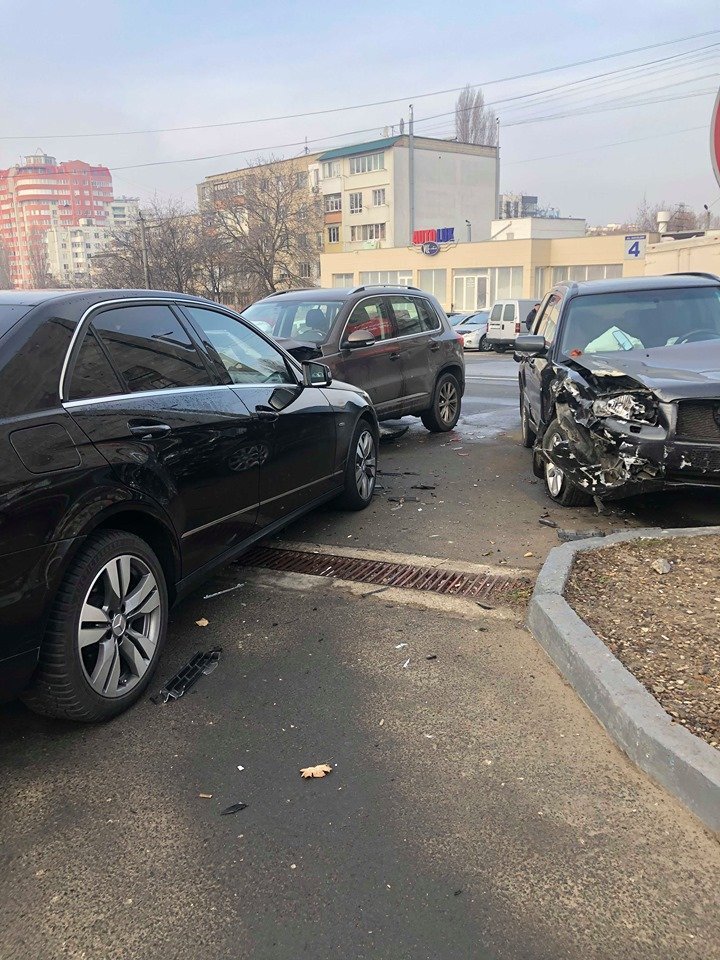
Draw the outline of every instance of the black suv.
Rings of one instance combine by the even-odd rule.
[[[431,432],[452,430],[459,417],[464,384],[463,341],[452,328],[440,305],[434,297],[414,287],[365,285],[349,289],[314,289],[276,293],[245,309],[242,314],[260,329],[271,335],[298,359],[321,359],[338,378],[357,385],[369,393],[380,420],[416,414]]]
[[[45,714],[83,720],[110,718],[138,698],[149,681],[166,634],[168,607],[216,567],[320,503],[339,496],[347,508],[360,509],[370,503],[375,483],[379,424],[368,396],[353,386],[334,382],[322,363],[299,364],[239,316],[209,301],[168,292],[124,291],[0,292],[0,693],[6,698],[24,691],[25,702]]]
[[[720,278],[711,274],[687,274],[559,284],[546,296],[538,312],[532,332],[515,340],[516,358],[519,362],[520,408],[524,446],[534,447],[534,472],[544,477],[549,495],[560,504],[574,506],[600,499],[619,498],[642,492],[680,486],[720,486]]]

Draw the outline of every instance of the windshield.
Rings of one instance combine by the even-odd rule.
[[[278,339],[292,339],[315,343],[322,343],[327,339],[334,321],[342,305],[342,301],[297,300],[268,300],[260,301],[245,309],[241,315],[262,331]]]
[[[645,349],[720,339],[720,288],[675,288],[667,290],[638,291],[576,297],[570,301],[562,333],[561,352],[567,356]]]
[[[482,312],[477,314],[467,317],[460,323],[456,326],[469,327],[483,325],[487,323],[488,317],[488,312]]]
[[[12,305],[0,303],[0,337],[7,333],[14,324],[32,308],[28,304],[16,304]]]

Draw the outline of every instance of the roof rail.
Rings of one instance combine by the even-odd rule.
[[[696,271],[680,271],[667,274],[665,276],[691,276],[700,277],[720,282],[720,276],[708,272]]]
[[[368,289],[373,289],[398,288],[411,290],[419,292],[423,292],[420,288],[415,286],[400,284],[365,284],[353,288],[350,290],[350,294],[364,291]]]
[[[286,290],[274,291],[266,296],[264,299],[269,299],[269,298],[290,293],[307,292],[318,289],[320,288],[293,288]]]

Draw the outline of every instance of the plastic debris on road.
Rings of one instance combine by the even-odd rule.
[[[209,621],[205,618],[203,617],[196,621],[196,625],[200,627],[205,627],[209,625]]]
[[[247,804],[243,802],[238,802],[233,804],[232,804],[221,811],[221,815],[231,815],[243,810],[247,808]]]
[[[205,595],[203,599],[211,599],[234,591],[244,586],[244,583],[239,583],[234,586],[206,595]],[[207,625],[208,621],[206,619],[203,625]],[[198,625],[201,625],[198,620]]]
[[[197,681],[201,676],[208,675],[215,670],[220,660],[221,648],[218,647],[206,652],[200,651],[193,656],[189,662],[168,681],[155,697],[150,699],[156,703],[166,703],[171,700],[176,700],[182,697]]]
[[[404,669],[408,668],[410,662],[410,658],[408,658],[402,665],[402,666]]]
[[[302,779],[317,778],[322,778],[333,771],[333,768],[327,764],[319,764],[317,765],[299,769]]]

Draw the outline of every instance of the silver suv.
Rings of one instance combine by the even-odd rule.
[[[435,433],[451,430],[459,418],[465,382],[462,338],[455,333],[437,299],[413,286],[366,286],[347,289],[320,289],[296,290],[273,294],[245,309],[242,315],[265,333],[270,335],[299,360],[319,360],[329,367],[334,377],[362,388],[370,395],[379,419],[384,420],[409,415],[419,416],[427,429]]]

